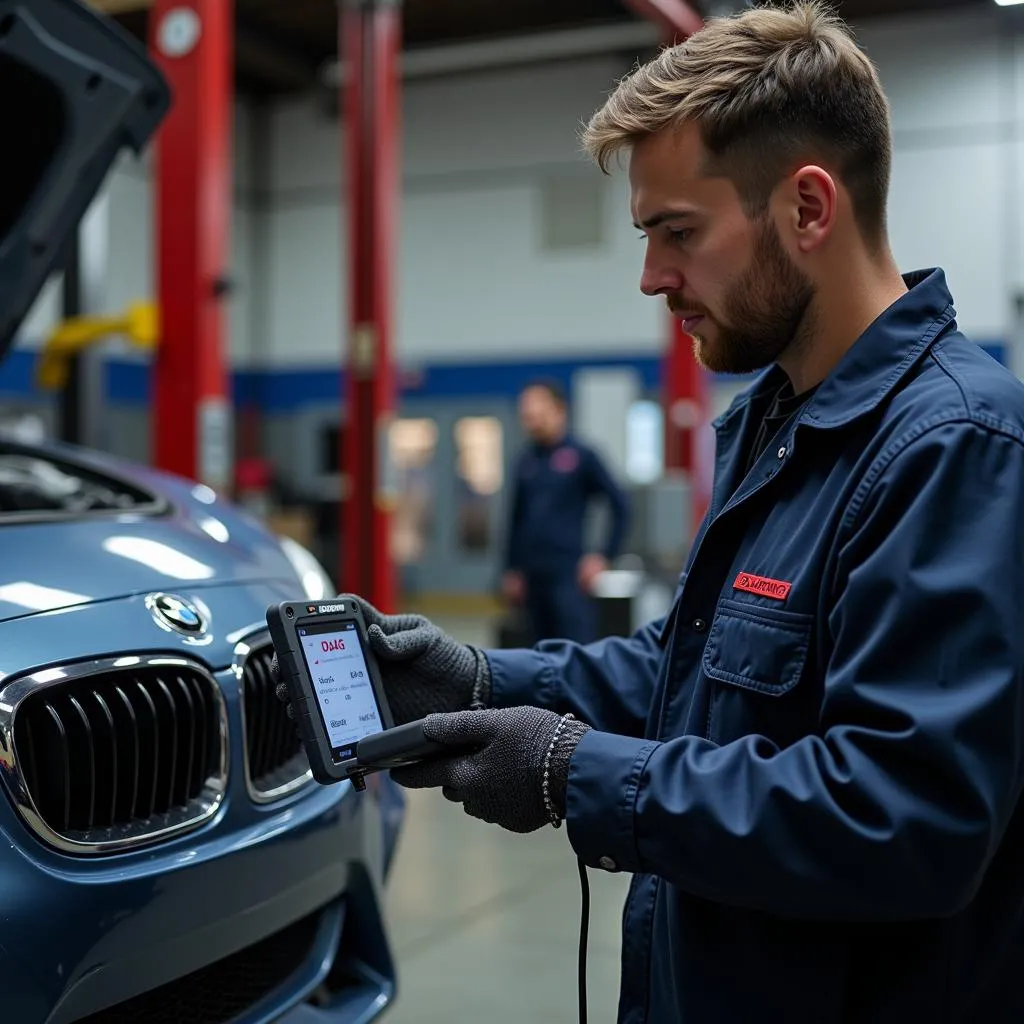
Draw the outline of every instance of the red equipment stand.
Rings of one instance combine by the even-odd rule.
[[[395,375],[392,358],[393,288],[396,220],[399,198],[401,12],[399,0],[343,0],[340,51],[343,55],[342,108],[345,114],[345,154],[348,174],[349,324],[346,369],[346,429],[341,432],[341,462],[343,477],[340,578],[345,592],[358,593],[384,612],[395,610],[396,584],[389,546],[392,498],[388,488],[387,430],[395,407]]]
[[[227,369],[223,349],[223,313],[231,211],[233,200],[231,158],[233,87],[233,3],[229,0],[155,0],[150,16],[150,46],[156,62],[168,79],[173,93],[173,106],[157,137],[155,157],[156,209],[156,266],[161,329],[153,385],[153,456],[157,467],[223,490],[231,484],[231,418]]]

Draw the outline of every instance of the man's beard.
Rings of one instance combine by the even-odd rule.
[[[747,374],[764,368],[775,362],[789,347],[801,344],[808,331],[808,312],[815,295],[814,284],[793,262],[785,251],[774,225],[766,220],[757,230],[750,266],[728,287],[721,304],[729,317],[728,325],[705,313],[705,320],[716,327],[714,334],[703,334],[700,323],[694,333],[694,350],[698,363],[711,372],[727,374]]]

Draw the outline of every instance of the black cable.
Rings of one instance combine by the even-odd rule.
[[[590,904],[590,889],[586,866],[582,858],[578,858],[578,865],[581,884],[582,905],[581,912],[581,923],[579,953],[579,1024],[587,1024],[587,969]]]

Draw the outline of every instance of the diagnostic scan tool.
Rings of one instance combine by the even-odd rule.
[[[375,658],[369,646],[365,625],[357,603],[342,596],[331,601],[282,603],[268,609],[267,620],[280,668],[281,681],[286,685],[300,735],[315,779],[323,785],[348,779],[361,788],[365,774],[412,763],[453,750],[424,737],[421,721],[395,727]]]

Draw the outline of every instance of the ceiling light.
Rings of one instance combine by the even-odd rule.
[[[1024,0],[995,0],[996,4],[999,6],[1005,7],[1019,5],[1024,3]]]

